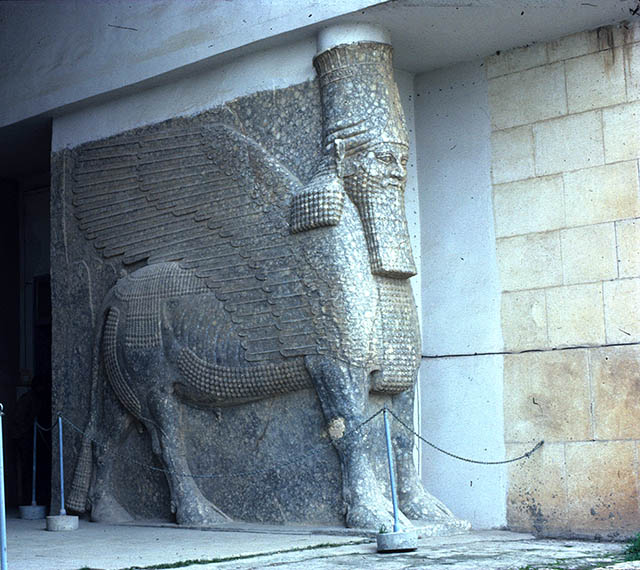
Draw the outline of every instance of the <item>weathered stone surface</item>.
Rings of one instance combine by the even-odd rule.
[[[62,204],[54,213],[54,329],[68,340],[54,351],[55,406],[87,431],[68,454],[79,457],[67,504],[80,512],[89,504],[94,520],[167,517],[169,505],[179,524],[206,525],[230,518],[254,521],[345,523],[349,526],[377,529],[391,520],[385,472],[384,449],[379,421],[359,430],[361,423],[386,403],[409,426],[413,420],[413,390],[420,353],[418,323],[408,278],[415,273],[404,212],[404,190],[408,144],[396,86],[393,80],[390,45],[363,43],[329,49],[315,59],[319,82],[244,98],[193,118],[172,120],[65,151],[54,158],[59,174],[54,192]],[[413,438],[396,423],[393,436],[403,525],[413,518],[466,529],[447,508],[424,490],[413,465]]]
[[[616,243],[614,225],[613,223],[608,223],[568,229],[561,231],[561,240],[564,280],[565,284],[571,284],[613,279],[617,277]]]
[[[417,533],[413,530],[406,531],[401,529],[400,531],[383,533],[378,534],[376,538],[378,552],[403,552],[412,551],[417,549]]]
[[[640,100],[640,44],[636,42],[630,45],[626,45],[624,49],[625,55],[625,70],[627,85],[627,96],[629,101]],[[634,26],[636,37],[638,33],[636,28]]]
[[[609,441],[607,442],[583,442],[567,443],[566,451],[568,495],[567,512],[572,524],[572,529],[576,535],[583,534],[593,535],[596,531],[605,538],[622,538],[637,530],[640,524],[640,516],[637,480],[637,465],[635,441]]]
[[[555,535],[567,528],[567,509],[566,472],[564,452],[564,443],[547,443],[527,460],[514,463],[509,466],[509,485],[507,499],[507,513],[509,528],[521,531],[532,531],[539,535]],[[508,457],[515,457],[531,449],[530,444],[507,444],[506,449]]]
[[[510,351],[545,348],[549,346],[547,330],[546,304],[545,291],[541,289],[527,291],[507,292],[502,294],[501,313],[502,331],[506,350]]]
[[[623,48],[617,48],[602,51],[592,54],[570,59],[565,63],[566,69],[567,95],[569,112],[575,113],[624,102],[626,97],[625,86],[625,76],[623,62]]]
[[[634,219],[630,220],[624,220],[616,223],[616,233],[618,252],[618,260],[619,276],[622,278],[635,277],[640,277],[640,247],[640,219]]]
[[[78,516],[72,515],[54,515],[46,517],[46,530],[55,532],[60,531],[71,531],[79,529],[79,520]]]
[[[431,570],[501,570],[525,568],[547,569],[610,568],[609,564],[622,558],[626,544],[617,542],[539,539],[530,534],[491,530],[477,531],[446,536],[419,538],[417,551],[405,554],[385,555],[377,553],[375,542],[361,532],[345,529],[320,529],[301,526],[272,526],[237,523],[219,526],[207,532],[194,529],[177,528],[167,523],[154,525],[110,525],[80,521],[80,532],[66,534],[63,542],[58,534],[42,532],[42,522],[8,518],[9,558],[11,567],[26,570],[40,570],[44,559],[48,570],[88,567],[115,570],[125,567],[188,566],[190,561],[198,559],[200,563],[192,567],[205,570],[255,570],[267,568],[324,569],[364,569],[397,570],[411,568],[427,568]],[[640,569],[640,562],[615,565],[616,570]],[[128,547],[114,549],[115,544]]]
[[[640,347],[635,346],[627,347],[608,347],[594,350],[590,352],[594,405],[595,436],[597,440],[640,439]]]
[[[622,279],[603,283],[606,327],[606,337],[608,343],[626,343],[640,341],[640,279]]]
[[[515,49],[489,57],[485,60],[487,67],[487,77],[491,78],[516,72],[543,65],[547,62],[547,48],[546,44],[542,43]]]
[[[552,232],[528,234],[507,238],[496,239],[498,268],[503,291],[511,291],[558,285],[562,284],[562,271],[561,250],[559,232]]]
[[[534,144],[534,149],[536,160],[536,175],[541,176],[599,165],[604,162],[601,119],[600,112],[592,111],[548,120],[533,126]]]
[[[597,31],[586,31],[564,37],[546,44],[550,62],[569,59],[596,52],[610,49],[614,47],[620,46],[628,41],[633,41],[632,35],[635,27],[627,30],[611,26],[599,28]]]
[[[46,516],[46,507],[43,505],[20,505],[19,508],[20,518],[27,520],[31,520],[44,519]]]
[[[640,115],[640,103],[634,102],[603,109],[603,130],[606,162],[610,163],[627,160],[632,160],[640,156],[640,135],[634,125]]]
[[[589,439],[591,435],[591,424],[589,406],[587,350],[572,350],[571,351],[531,353],[505,356],[504,365],[504,384],[505,442],[536,442],[542,439],[548,442]],[[558,393],[562,393],[562,398],[558,397]]]
[[[640,216],[640,199],[638,191],[638,173],[636,161],[634,160],[570,172],[564,175],[565,187],[565,197],[566,221],[568,226],[577,226],[617,220]],[[569,168],[580,168],[580,162],[570,162]]]
[[[604,343],[605,338],[604,313],[602,298],[602,283],[597,283],[550,288],[546,292],[548,327],[550,343],[552,347],[563,347],[589,344],[595,345]]]
[[[493,129],[502,129],[543,120],[562,115],[567,112],[564,71],[562,63],[556,63],[495,78],[489,80],[488,93],[490,106],[492,110],[491,115]]]
[[[498,184],[528,178],[534,176],[533,138],[530,125],[511,129],[492,132],[491,137],[492,164],[491,168],[493,183]]]
[[[564,226],[563,184],[561,176],[548,176],[494,186],[493,197],[494,205],[496,238],[522,234],[555,230]]]
[[[637,121],[640,110],[640,57],[637,26],[624,24],[579,33],[538,46],[510,50],[485,60],[489,79],[492,122],[492,175],[497,253],[502,287],[502,331],[506,351],[553,350],[542,354],[507,354],[504,359],[505,439],[509,456],[523,451],[539,438],[546,444],[531,460],[510,466],[507,514],[510,528],[532,531],[554,536],[627,536],[637,533],[639,408],[637,347],[605,346],[637,342],[640,338],[640,255],[638,158],[640,149]],[[562,110],[557,94],[566,95],[566,110]],[[538,96],[542,86],[548,91]]]

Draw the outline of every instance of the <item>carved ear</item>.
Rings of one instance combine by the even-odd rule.
[[[290,217],[290,233],[298,233],[320,227],[334,226],[338,224],[341,217],[344,201],[344,192],[341,180],[336,176],[335,171],[325,171],[317,175],[303,191],[292,197]]]

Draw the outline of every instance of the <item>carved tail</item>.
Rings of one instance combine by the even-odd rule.
[[[99,410],[99,392],[100,352],[104,327],[102,321],[97,332],[93,349],[92,366],[92,375],[90,391],[90,406],[89,419],[82,438],[81,448],[76,465],[70,491],[66,497],[65,506],[68,510],[82,513],[87,510],[87,502],[92,473],[93,461],[93,453],[92,442],[97,433],[97,429]]]

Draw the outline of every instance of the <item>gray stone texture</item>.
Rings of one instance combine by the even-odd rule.
[[[417,551],[401,554],[377,554],[375,540],[351,529],[312,529],[306,526],[272,526],[252,524],[226,523],[208,531],[180,528],[168,523],[161,525],[108,525],[80,520],[79,530],[61,536],[54,533],[43,532],[44,522],[10,518],[7,522],[9,568],[23,570],[64,570],[87,567],[113,570],[132,567],[141,568],[166,565],[202,570],[241,570],[275,568],[329,569],[344,568],[390,569],[425,568],[440,570],[512,570],[524,568],[582,569],[611,568],[617,570],[640,569],[640,561],[611,565],[617,560],[622,560],[626,544],[598,541],[590,541],[537,539],[531,535],[497,531],[468,532],[451,536],[419,538]]]
[[[46,507],[43,505],[20,505],[19,508],[20,517],[23,519],[30,520],[44,519],[46,516]]]
[[[413,417],[413,390],[420,354],[417,317],[408,277],[415,273],[404,216],[407,140],[392,71],[390,46],[366,43],[334,48],[315,58],[320,81],[245,97],[192,118],[172,120],[57,153],[53,158],[52,217],[52,279],[54,343],[54,409],[68,420],[65,459],[77,469],[68,482],[67,508],[82,512],[88,507],[95,521],[175,517],[179,524],[207,526],[230,518],[243,521],[329,523],[376,529],[392,521],[380,417],[358,431],[359,425],[386,403],[409,425]],[[395,425],[394,436],[402,524],[424,519],[443,528],[467,528],[445,506],[424,491],[413,466],[411,436]]]
[[[54,532],[60,532],[77,530],[79,527],[79,517],[75,515],[52,515],[46,517],[46,530]]]
[[[379,533],[376,537],[377,551],[390,553],[395,552],[404,552],[416,550],[418,542],[418,535],[413,529],[407,530],[384,533]]]

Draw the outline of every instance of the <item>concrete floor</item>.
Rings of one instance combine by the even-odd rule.
[[[377,554],[373,538],[337,529],[314,530],[303,527],[268,527],[233,524],[211,530],[184,529],[173,525],[143,526],[117,526],[81,521],[79,530],[66,532],[47,532],[44,520],[32,521],[10,518],[7,522],[8,564],[10,570],[49,570],[162,568],[169,564],[194,570],[244,570],[276,567],[306,570],[335,568],[392,570],[410,568],[422,568],[456,570],[486,569],[557,568],[589,569],[593,568],[640,569],[640,562],[618,564],[609,556],[619,556],[625,546],[616,543],[537,539],[530,535],[498,531],[476,531],[448,537],[421,538],[417,552],[398,554]]]

